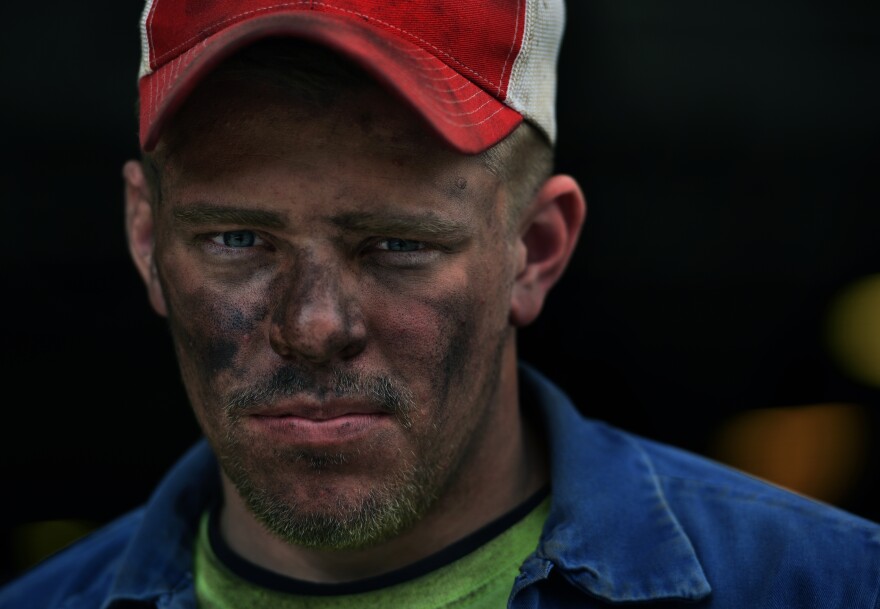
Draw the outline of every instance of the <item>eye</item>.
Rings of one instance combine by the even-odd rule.
[[[423,242],[398,238],[388,238],[380,240],[375,244],[378,249],[396,252],[412,252],[424,249],[427,245]]]
[[[236,231],[228,231],[216,234],[210,239],[213,243],[231,248],[249,248],[259,244],[262,240],[252,231],[246,230],[238,230]]]

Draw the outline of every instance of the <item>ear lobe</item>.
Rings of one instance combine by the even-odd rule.
[[[520,263],[511,298],[510,323],[518,328],[534,322],[541,310],[547,294],[563,273],[576,246],[586,214],[586,201],[578,184],[572,177],[565,175],[554,175],[544,183],[525,213],[517,246],[520,251]]]
[[[125,185],[125,226],[129,250],[136,268],[146,286],[151,306],[159,315],[167,316],[167,308],[155,265],[154,221],[151,195],[141,163],[133,160],[125,163],[122,171]]]

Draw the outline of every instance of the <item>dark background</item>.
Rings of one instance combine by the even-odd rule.
[[[558,169],[576,175],[588,196],[589,216],[571,268],[550,298],[543,316],[521,335],[521,353],[564,387],[587,413],[646,435],[712,456],[712,436],[730,417],[753,410],[831,403],[856,405],[867,440],[856,478],[833,501],[846,509],[880,521],[880,500],[876,488],[879,388],[853,377],[834,359],[824,335],[830,307],[841,291],[860,278],[880,273],[880,209],[877,204],[879,11],[875,3],[649,1],[573,0],[560,59]],[[2,501],[0,577],[9,578],[34,559],[22,549],[34,540],[34,523],[72,521],[85,530],[141,503],[165,470],[198,435],[178,378],[165,325],[151,310],[124,244],[121,165],[137,153],[135,100],[141,2],[106,1],[18,3],[4,9],[5,30],[0,42],[2,76],[0,192],[3,217],[3,366],[5,385],[0,442]]]

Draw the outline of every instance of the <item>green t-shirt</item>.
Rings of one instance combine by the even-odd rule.
[[[550,506],[548,491],[544,490],[505,516],[437,554],[399,571],[360,581],[342,584],[318,584],[290,579],[263,569],[235,555],[221,539],[215,516],[207,512],[202,520],[195,551],[195,586],[200,609],[354,609],[368,607],[419,609],[457,608],[484,609],[506,607],[509,594],[520,565],[535,549]]]

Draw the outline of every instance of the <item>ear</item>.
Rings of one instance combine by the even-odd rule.
[[[155,261],[154,219],[150,189],[144,174],[143,166],[139,161],[129,160],[123,167],[123,175],[125,186],[125,225],[129,249],[136,268],[146,286],[151,306],[159,315],[167,316],[167,307],[158,276]]]
[[[572,177],[565,175],[554,175],[545,182],[526,210],[520,228],[520,237],[518,243],[518,268],[511,298],[510,321],[513,326],[521,327],[530,324],[536,319],[542,308],[547,294],[563,273],[576,246],[586,214],[586,202],[580,186]]]

